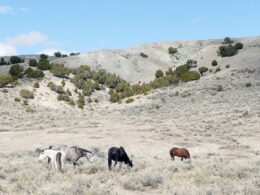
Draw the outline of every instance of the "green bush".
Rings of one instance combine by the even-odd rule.
[[[208,71],[208,68],[206,67],[201,67],[200,66],[199,71],[202,76],[203,74],[204,73]]]
[[[195,71],[187,71],[189,72],[185,72],[185,73],[181,75],[181,80],[185,82],[193,81],[195,80],[199,80],[200,78],[200,76],[199,72]]]
[[[16,97],[14,99],[15,102],[21,102],[21,99]]]
[[[30,108],[26,108],[26,112],[29,113],[35,113],[36,111],[34,109]]]
[[[23,66],[18,65],[20,64],[14,64],[16,65],[12,65],[9,71],[10,74],[15,78],[22,78],[23,76],[23,70],[24,72]]]
[[[54,76],[61,78],[68,78],[70,72],[69,68],[65,67],[63,66],[65,65],[56,64],[54,65],[52,65],[50,71]]]
[[[110,101],[113,103],[118,102],[122,99],[119,93],[115,92],[113,91],[115,90],[110,90],[109,94],[110,94],[109,102]]]
[[[151,82],[150,83],[151,87],[154,89],[160,88],[163,87],[169,86],[170,84],[169,79],[168,81],[167,77],[160,77],[162,78],[158,78],[154,80]]]
[[[183,64],[185,65],[178,66],[175,70],[174,72],[178,75],[176,76],[180,76],[185,73],[189,71],[190,70],[190,66],[187,64]]]
[[[186,64],[190,66],[195,65],[193,64],[197,64],[197,61],[195,60],[190,59],[188,60],[187,60]]]
[[[221,71],[220,67],[217,67],[215,71],[216,74],[218,72]]]
[[[220,91],[218,92],[223,91],[223,89],[222,85],[218,85],[217,87],[217,91]]]
[[[68,96],[72,96],[72,94],[70,90],[68,88],[66,91],[66,95]]]
[[[126,81],[123,81],[119,82],[115,88],[116,92],[123,92],[128,90],[130,86],[129,83],[126,82]]]
[[[33,99],[34,97],[33,91],[32,93],[31,91],[26,89],[22,89],[20,92],[20,96],[25,99]]]
[[[138,95],[139,94],[147,94],[151,89],[151,85],[149,84],[144,83],[142,84],[138,84],[132,85],[132,89],[134,94]]]
[[[40,57],[40,59],[48,59],[48,55],[44,54],[41,54]]]
[[[239,42],[234,45],[234,46],[236,50],[244,49],[243,48],[243,44],[240,42]]]
[[[83,109],[85,104],[85,100],[83,95],[80,93],[78,93],[78,98],[77,102],[78,108]]]
[[[94,92],[94,84],[90,81],[85,81],[82,89],[83,95],[88,96],[92,95],[92,92]]]
[[[121,80],[120,77],[114,74],[108,74],[106,80],[105,84],[110,88],[114,89]]]
[[[65,87],[66,84],[64,78],[61,82],[62,87]]]
[[[68,102],[70,101],[70,97],[66,95],[60,94],[57,96],[57,100],[59,101],[63,101]]]
[[[27,68],[24,74],[29,78],[40,78],[44,77],[44,74],[42,70],[37,69],[35,70],[29,67],[28,70]]]
[[[32,87],[36,88],[40,88],[40,86],[39,82],[34,83],[34,86]]]
[[[11,56],[10,59],[10,63],[13,64],[23,63],[24,61],[24,60],[17,56]]]
[[[212,61],[212,66],[217,66],[218,64],[219,63],[215,60]]]
[[[220,46],[218,52],[221,57],[228,57],[233,56],[237,54],[237,49],[235,47],[231,45],[226,45],[228,46]]]
[[[0,61],[0,65],[7,65],[7,63],[3,57],[2,57]]]
[[[53,91],[54,91],[59,94],[65,94],[65,92],[62,86],[58,86],[52,82],[49,82],[47,86]]]
[[[74,106],[76,105],[74,100],[73,99],[70,99],[69,103],[68,101],[68,105],[75,107]]]
[[[250,83],[246,83],[246,87],[251,87],[253,85]]]
[[[163,71],[161,70],[157,70],[155,74],[155,77],[158,78],[165,76],[164,75]]]
[[[130,98],[126,100],[127,105],[128,104],[134,102],[134,99],[132,98]]]
[[[55,52],[54,55],[55,57],[59,58],[63,55],[59,52]]]
[[[98,71],[93,73],[93,79],[97,81],[101,84],[105,84],[107,78],[107,74],[106,70],[102,69],[98,70]]]
[[[148,55],[142,52],[141,51],[140,56],[144,58],[148,58]]]
[[[51,66],[49,62],[48,59],[42,58],[44,59],[40,59],[38,65],[37,63],[37,68],[41,70],[48,70],[52,67]]]
[[[36,67],[38,63],[36,59],[30,59],[29,62],[29,66]]]
[[[223,43],[224,44],[232,44],[233,42],[230,37],[225,37]]]
[[[0,88],[6,87],[7,85],[13,83],[15,80],[12,76],[8,74],[9,75],[6,75],[0,76]]]
[[[176,53],[177,53],[177,48],[171,47],[168,48],[168,53],[172,55]]]

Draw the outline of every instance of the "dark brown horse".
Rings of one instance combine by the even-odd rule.
[[[179,148],[173,147],[170,151],[170,155],[173,161],[175,156],[180,157],[181,157],[181,161],[183,161],[183,158],[188,159],[190,159],[190,155],[188,150],[184,148]]]

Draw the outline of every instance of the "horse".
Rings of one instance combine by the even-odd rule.
[[[123,147],[118,147],[120,148],[115,147],[111,147],[108,151],[108,164],[109,170],[111,170],[112,160],[116,161],[115,162],[114,167],[116,166],[117,162],[123,162],[129,166],[129,167],[133,167],[133,163],[132,162],[129,158]]]
[[[52,167],[60,172],[62,172],[64,168],[65,162],[65,152],[60,150],[55,150],[45,149],[41,151],[39,155],[38,159],[40,162],[47,158],[50,159],[51,159]]]
[[[49,146],[49,149],[56,150],[60,150],[64,151],[66,155],[65,156],[65,161],[73,163],[75,169],[76,164],[77,165],[79,165],[78,162],[79,159],[83,157],[87,157],[85,158],[89,161],[91,161],[92,153],[92,152],[82,148],[80,148],[76,146],[69,147],[65,145],[56,145],[52,146]],[[50,159],[48,159],[48,164],[50,161]]]
[[[170,151],[170,155],[173,161],[175,156],[180,157],[181,157],[181,161],[183,161],[183,158],[188,159],[190,159],[190,155],[188,150],[184,148],[179,148],[173,147]]]

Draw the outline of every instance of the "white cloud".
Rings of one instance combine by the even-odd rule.
[[[16,55],[17,52],[15,47],[11,45],[5,44],[0,42],[0,56],[5,56]]]
[[[11,14],[15,12],[14,11],[12,7],[8,6],[1,6],[0,4],[0,14],[4,14],[11,13]]]
[[[41,51],[37,52],[37,54],[45,54],[51,56],[53,56],[55,52],[61,52],[63,54],[67,54],[67,55],[71,53],[72,52],[65,51],[60,49],[54,48],[48,48],[50,49],[45,49]]]
[[[30,32],[13,37],[10,37],[5,40],[5,43],[9,45],[10,45],[19,46],[17,45],[26,46],[32,46],[40,44],[45,42],[49,40],[48,36],[43,34],[43,33],[36,31],[30,31]]]

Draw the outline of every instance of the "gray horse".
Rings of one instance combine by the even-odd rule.
[[[89,151],[85,149],[81,148],[80,148],[76,146],[69,147],[65,145],[52,145],[54,146],[49,146],[49,149],[54,150],[61,150],[65,152],[65,161],[72,163],[73,163],[75,169],[76,164],[77,165],[79,165],[78,162],[79,159],[83,157],[86,157],[89,162],[91,155],[92,157],[92,152]],[[50,159],[48,159],[48,164],[50,161]]]

